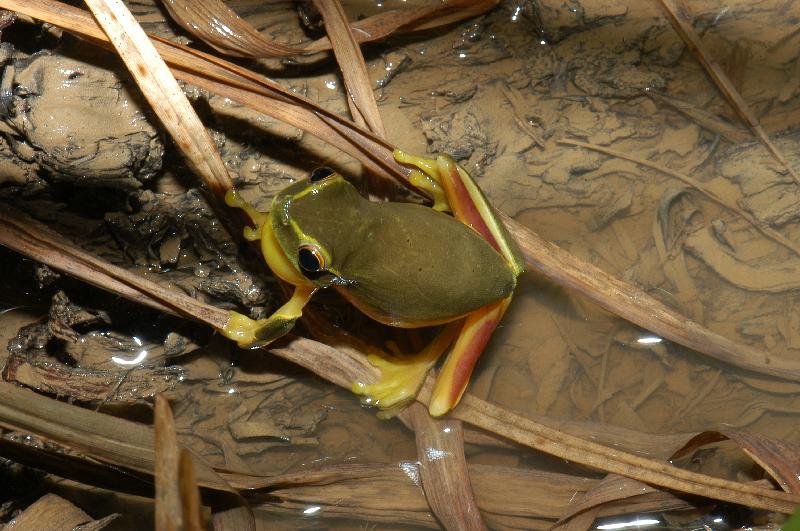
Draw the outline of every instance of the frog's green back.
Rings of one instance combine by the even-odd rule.
[[[374,319],[396,326],[413,327],[449,321],[509,295],[516,284],[515,276],[500,255],[474,231],[451,217],[424,206],[406,203],[371,202],[361,197],[349,183],[337,176],[340,180],[313,193],[299,194],[290,201],[274,205],[284,211],[279,215],[301,229],[291,231],[278,227],[276,234],[287,255],[292,260],[303,240],[316,242],[331,255],[330,269],[335,275],[323,275],[313,280],[322,286],[333,285],[351,302]]]
[[[347,260],[348,276],[356,282],[347,290],[356,298],[385,314],[387,319],[377,319],[399,326],[418,326],[426,323],[447,321],[510,295],[517,280],[500,255],[474,231],[451,217],[421,205],[398,203],[372,204],[375,215],[367,217],[369,229],[365,235],[366,246],[378,245],[387,251],[377,255],[361,250],[350,255]],[[408,224],[407,219],[414,219],[414,224]],[[353,303],[360,306],[357,299]]]

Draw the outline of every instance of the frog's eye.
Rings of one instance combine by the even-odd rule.
[[[302,244],[298,251],[298,264],[302,270],[308,273],[317,273],[325,270],[327,266],[323,255],[318,246],[311,244]]]
[[[313,170],[310,176],[310,181],[313,183],[320,181],[333,174],[334,170],[328,167],[320,167]]]

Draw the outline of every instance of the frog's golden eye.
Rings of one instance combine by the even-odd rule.
[[[313,183],[320,181],[333,174],[334,170],[328,167],[320,167],[313,170],[310,176],[310,181]]]
[[[303,244],[299,247],[298,254],[298,264],[303,271],[309,273],[318,273],[325,270],[327,266],[324,256],[318,246],[313,244]]]

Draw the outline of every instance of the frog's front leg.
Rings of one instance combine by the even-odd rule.
[[[220,331],[222,335],[235,341],[241,348],[250,348],[263,346],[286,334],[293,328],[294,324],[302,315],[302,310],[317,289],[317,287],[298,272],[284,254],[271,229],[269,214],[260,212],[247,202],[234,189],[226,192],[225,201],[228,206],[242,209],[254,223],[255,227],[244,227],[243,236],[250,241],[261,240],[262,246],[262,253],[273,272],[283,280],[294,285],[294,293],[287,302],[267,318],[255,320],[232,310],[226,324]]]
[[[226,192],[225,198],[225,202],[229,207],[242,209],[256,227],[245,227],[243,231],[244,237],[249,241],[254,241],[261,238],[262,231],[268,220],[268,213],[263,213],[258,211],[249,203],[235,190],[231,189]]]
[[[237,312],[231,311],[227,322],[224,328],[220,330],[221,334],[234,341],[242,348],[254,348],[266,345],[288,333],[293,327],[295,323],[302,315],[302,310],[316,290],[315,286],[302,285],[296,286],[292,298],[267,318],[255,320]]]

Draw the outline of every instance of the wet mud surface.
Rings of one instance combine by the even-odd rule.
[[[450,152],[476,179],[496,207],[577,256],[641,288],[684,315],[728,337],[791,360],[800,357],[800,257],[759,232],[746,217],[719,206],[678,179],[624,159],[558,142],[566,138],[605,147],[665,166],[704,184],[762,225],[800,242],[800,187],[741,122],[654,3],[592,0],[580,2],[505,2],[485,16],[450,27],[366,46],[365,53],[390,141],[412,153]],[[195,325],[139,308],[0,248],[3,273],[0,314],[3,378],[48,394],[138,419],[149,419],[151,397],[162,392],[172,400],[181,442],[217,466],[271,474],[337,463],[393,462],[417,459],[413,436],[397,422],[381,422],[353,396],[261,352],[242,351]],[[116,59],[65,36],[45,34],[36,26],[19,24],[4,32],[0,59],[0,196],[104,259],[215,305],[263,317],[281,304],[284,295],[252,251],[236,244]],[[659,434],[726,428],[745,429],[793,443],[800,443],[800,385],[761,378],[720,364],[643,331],[530,272],[525,274],[512,306],[472,379],[471,392],[519,413],[601,423]],[[696,29],[792,166],[798,169],[797,126],[800,122],[799,60],[796,53],[799,6],[778,1],[691,2]],[[304,133],[214,95],[185,86],[243,195],[264,211],[278,189],[324,164],[361,179],[358,164]],[[347,113],[342,84],[329,57],[316,56],[295,61],[266,60],[247,64],[332,110]],[[229,5],[272,38],[295,43],[303,33],[295,10],[287,5],[236,0]],[[467,445],[469,462],[511,466],[559,466],[533,453]],[[150,0],[131,5],[148,32],[187,40]],[[315,307],[339,325],[370,327],[339,301],[325,299]],[[719,474],[746,476],[736,458],[711,452],[698,460]],[[381,9],[373,3],[347,3],[351,18]]]

